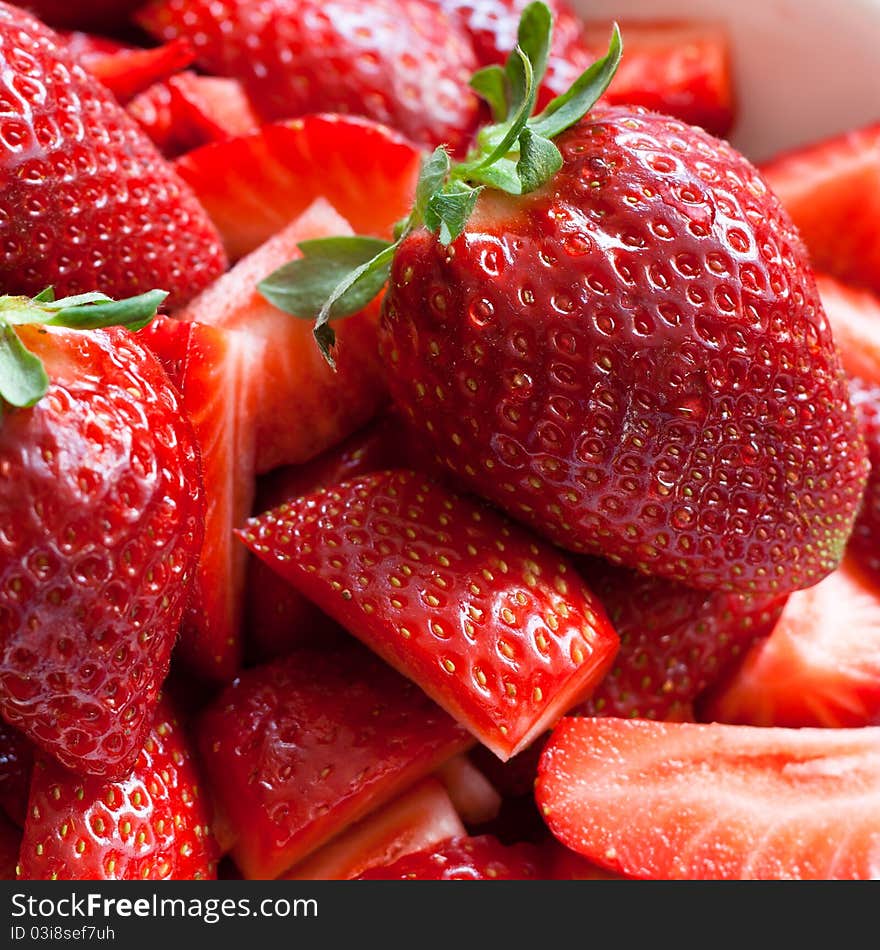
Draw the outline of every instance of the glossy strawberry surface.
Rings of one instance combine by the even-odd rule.
[[[380,343],[393,396],[460,482],[567,549],[604,556],[624,565],[702,588],[778,594],[814,583],[837,566],[853,523],[867,472],[866,454],[805,249],[785,212],[752,165],[730,147],[697,129],[660,115],[619,107],[595,113],[558,137],[564,165],[550,184],[522,198],[484,191],[465,233],[447,248],[423,228],[407,236],[396,252],[380,330]]]
[[[18,331],[28,346],[43,359],[51,380],[48,394],[33,408],[4,413],[0,436],[0,709],[4,718],[73,771],[114,778],[130,769],[144,740],[168,666],[202,540],[204,501],[197,447],[177,395],[155,357],[126,330],[83,332],[27,328]]]

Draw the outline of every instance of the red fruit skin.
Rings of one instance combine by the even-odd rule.
[[[395,470],[364,476],[291,502],[251,520],[240,535],[249,548],[347,630],[412,680],[503,760],[513,756],[586,695],[602,679],[618,647],[617,637],[597,599],[580,581],[574,568],[552,548],[535,542],[530,535],[478,501],[457,495],[415,471]]]
[[[248,879],[273,879],[303,859],[335,835],[471,744],[470,736],[414,686],[352,642],[334,652],[299,651],[269,665],[246,670],[199,718],[197,729],[199,747],[212,791],[237,837],[231,854]]]
[[[697,710],[703,720],[766,726],[844,728],[880,724],[880,590],[874,577],[864,569],[864,563],[849,552],[839,569],[812,588],[792,594],[770,636],[756,643],[733,670],[703,698]]]
[[[863,497],[862,504],[849,541],[848,551],[857,557],[862,565],[870,574],[875,583],[880,584],[880,378],[869,384],[857,378],[850,378],[851,399],[865,438],[870,465],[870,472]]]
[[[880,131],[880,124],[847,132],[783,154],[761,166],[765,177],[788,211],[808,248],[815,267],[843,281],[880,293]]]
[[[551,184],[523,198],[484,191],[466,232],[447,249],[423,228],[408,235],[395,255],[380,328],[380,345],[393,398],[460,482],[563,547],[701,588],[778,595],[816,582],[838,564],[853,524],[867,472],[866,452],[849,400],[845,381],[804,248],[784,211],[752,166],[729,146],[694,127],[643,110],[618,107],[589,116],[557,139],[565,163]]]
[[[170,292],[169,307],[185,302],[225,270],[226,260],[217,232],[191,192],[108,91],[79,65],[55,34],[16,7],[0,3],[0,61],[3,65],[0,93],[12,110],[3,116],[0,165],[0,281],[9,293],[34,295],[53,284],[58,297],[99,290],[114,297],[131,296],[157,287]]]
[[[31,11],[42,20],[53,27],[72,29],[100,29],[107,31],[127,24],[131,14],[142,4],[142,0],[76,0],[75,4],[63,0],[26,0],[20,5]]]
[[[369,869],[359,876],[359,880],[532,880],[546,878],[546,869],[539,850],[530,844],[504,845],[490,835],[469,838],[461,837],[451,839],[439,847],[407,855],[387,866]]]
[[[209,73],[239,79],[266,122],[322,111],[362,115],[397,129],[421,146],[448,145],[454,150],[464,147],[477,121],[477,99],[467,83],[478,65],[465,33],[434,4],[425,0],[374,0],[367,6],[357,0],[195,0],[158,0],[137,13],[138,23],[160,40],[186,36],[197,49],[200,65]]]
[[[33,763],[33,746],[22,733],[0,720],[0,808],[12,822],[20,827],[24,825]]]
[[[26,346],[43,360],[51,381],[47,395],[31,409],[6,413],[0,436],[0,714],[38,746],[75,772],[112,778],[129,772],[146,735],[168,665],[203,537],[204,499],[197,447],[177,395],[155,357],[132,334],[122,330],[82,332],[26,327],[18,330]]]
[[[184,730],[171,708],[163,702],[130,775],[115,782],[75,777],[50,760],[37,759],[21,851],[19,878],[31,880],[215,880],[218,851],[210,827],[210,816]]]
[[[678,720],[683,722],[693,718],[693,703],[735,664],[752,643],[770,634],[782,613],[786,596],[769,599],[730,593],[701,591],[643,575],[593,559],[582,559],[579,566],[587,583],[600,600],[622,643],[611,669],[588,700],[572,712],[579,715]]]
[[[557,726],[541,760],[535,796],[550,829],[563,844],[612,872],[644,879],[874,879],[877,875],[880,761],[880,727],[847,730],[760,728],[714,724],[668,723],[612,718],[567,718]]]
[[[320,114],[265,126],[251,134],[195,150],[174,163],[176,171],[193,190],[222,235],[228,254],[234,261],[257,248],[308,209],[316,199],[324,197],[358,234],[390,238],[395,223],[409,213],[419,170],[420,152],[413,144],[386,127],[355,116]]]

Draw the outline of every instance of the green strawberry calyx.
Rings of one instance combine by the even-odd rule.
[[[494,120],[477,133],[474,145],[462,161],[454,161],[442,145],[423,161],[412,211],[397,225],[394,242],[358,236],[324,238],[299,243],[302,257],[284,265],[258,284],[258,291],[272,304],[293,316],[315,320],[314,336],[327,362],[334,368],[335,335],[329,320],[359,312],[380,293],[388,279],[394,254],[401,241],[420,225],[435,233],[445,247],[462,234],[482,189],[489,187],[513,195],[529,194],[549,182],[562,166],[562,157],[553,139],[585,116],[610,85],[622,57],[622,40],[616,22],[613,26],[607,53],[577,78],[568,91],[552,100],[541,113],[534,115],[538,92],[548,64],[554,18],[544,2],[532,2],[524,9],[519,24],[517,44],[504,65],[491,65],[480,70],[471,78],[471,87],[488,103]]]
[[[48,288],[35,297],[0,295],[0,407],[25,408],[35,405],[48,391],[49,379],[41,360],[27,349],[15,330],[15,326],[32,325],[60,327],[82,331],[118,326],[134,330],[141,329],[151,322],[167,295],[165,291],[155,290],[123,300],[115,300],[101,293],[87,293],[56,300],[52,288]]]

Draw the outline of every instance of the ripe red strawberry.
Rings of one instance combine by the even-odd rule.
[[[558,725],[542,759],[535,795],[551,830],[563,844],[608,869],[633,877],[659,879],[876,879],[880,821],[880,729],[774,729],[606,718],[569,718]]]
[[[163,80],[186,68],[194,62],[195,52],[188,40],[178,39],[158,47],[146,49],[122,45],[102,37],[80,32],[68,34],[62,34],[69,52],[84,66],[86,70],[112,92],[117,100],[124,104],[156,82]]]
[[[275,878],[346,828],[472,743],[469,736],[415,687],[354,643],[333,652],[298,651],[269,665],[246,671],[216,699],[200,718],[198,728],[199,747],[213,794],[235,835],[233,857],[247,878]]]
[[[880,376],[870,384],[855,378],[850,379],[851,399],[865,437],[871,467],[860,510],[849,541],[848,549],[871,574],[875,582],[880,583]]]
[[[22,733],[0,720],[0,808],[10,820],[19,826],[23,826],[25,818],[33,763],[33,746]]]
[[[880,124],[836,136],[779,156],[763,166],[764,175],[788,211],[801,234],[816,267],[842,280],[880,292]]]
[[[432,848],[453,837],[467,833],[446,791],[437,779],[429,778],[418,783],[388,804],[379,808],[351,826],[282,876],[287,880],[347,880],[356,878],[370,868],[389,864],[410,853]]]
[[[203,493],[196,446],[177,394],[156,358],[131,334],[121,329],[98,329],[88,333],[48,326],[19,326],[17,332],[3,323],[4,350],[0,378],[0,395],[24,408],[3,407],[0,439],[0,714],[74,772],[114,778],[130,770],[149,728],[160,687],[165,676],[202,539]],[[100,324],[101,313],[131,306],[129,301],[64,308],[65,302],[19,302],[28,320],[68,315],[70,325]],[[23,343],[31,352],[20,351],[15,373],[34,373],[34,393],[18,395],[10,384],[8,353]],[[49,380],[31,365],[37,356],[44,363]],[[141,308],[156,313],[148,298]],[[4,297],[7,314],[15,301]]]
[[[476,121],[477,101],[467,82],[476,65],[472,48],[464,32],[429,0],[374,0],[367,6],[357,0],[166,0],[156,0],[138,13],[136,20],[159,40],[186,36],[197,49],[200,65],[210,73],[239,79],[265,120],[278,120],[325,110],[362,115],[398,129],[418,144],[433,146],[443,142],[454,148],[464,145]]]
[[[547,54],[549,18],[541,4],[530,4],[522,18],[519,48],[533,50],[530,70],[516,53],[506,68],[526,93],[503,105],[501,71],[480,74],[478,86],[493,106],[496,123],[480,132],[474,150],[459,164],[438,148],[422,170],[414,207],[395,242],[359,256],[359,244],[340,240],[338,254],[314,275],[315,259],[293,263],[274,279],[309,301],[318,342],[332,360],[336,337],[328,321],[355,309],[390,276],[379,334],[392,397],[463,487],[489,500],[560,546],[703,589],[774,595],[811,585],[837,567],[853,524],[867,472],[866,453],[805,249],[782,206],[743,155],[699,129],[638,108],[612,107],[581,118],[609,85],[622,50],[615,30],[607,55],[577,80],[570,97],[529,118],[537,91],[530,78]],[[358,263],[345,268],[343,250]]]
[[[457,495],[414,471],[392,470],[362,477],[288,503],[249,521],[241,535],[248,546],[308,598],[420,687],[503,760],[520,751],[595,687],[607,669],[619,644],[596,597],[586,589],[571,564],[554,550],[479,502]]]
[[[221,233],[230,258],[237,259],[257,248],[306,210],[318,198],[324,197],[359,233],[388,237],[397,221],[406,214],[414,192],[420,156],[416,148],[391,130],[358,117],[321,114],[263,127],[255,133],[200,148],[175,162],[177,173],[189,184]]]
[[[191,671],[212,681],[231,680],[242,662],[242,615],[247,554],[233,536],[233,529],[242,525],[250,513],[255,491],[255,416],[266,346],[265,341],[253,335],[164,318],[153,322],[140,336],[159,357],[180,393],[182,407],[192,424],[201,459],[206,501],[204,538],[192,591],[183,616],[177,654]]]
[[[755,644],[726,682],[717,685],[700,709],[701,718],[763,726],[803,726],[850,727],[880,724],[880,589],[849,553],[840,568],[813,588],[793,593],[769,638]]]
[[[64,47],[63,41],[24,11],[4,3],[0,5],[0,62],[4,68],[0,91],[11,110],[4,117],[4,146],[0,151],[0,244],[0,281],[8,292],[37,294],[51,284],[60,295],[101,290],[115,297],[138,294],[157,286],[171,293],[171,305],[185,303],[225,269],[225,257],[216,232],[191,192],[107,90],[81,67]]]
[[[337,375],[326,365],[312,339],[309,321],[293,319],[264,298],[257,290],[257,284],[285,262],[299,254],[299,243],[349,231],[348,225],[325,200],[318,200],[282,231],[236,265],[176,315],[182,320],[199,322],[224,329],[242,331],[267,343],[259,374],[261,385],[255,413],[257,472],[266,472],[280,465],[309,461],[371,420],[387,397],[377,355],[376,332],[378,309],[375,305],[347,322],[340,332],[346,344]]]
[[[142,4],[144,0],[76,0],[75,4],[67,0],[25,0],[19,5],[30,10],[41,19],[53,26],[72,29],[101,29],[107,31],[127,24],[129,16]]]
[[[699,591],[657,578],[649,577],[596,560],[584,560],[581,565],[584,578],[603,605],[622,644],[611,669],[585,704],[577,709],[577,714],[658,719],[683,720],[693,719],[693,702],[735,663],[737,658],[756,640],[770,634],[785,604],[785,597],[770,600],[731,593]]]
[[[212,879],[216,877],[217,848],[210,829],[210,816],[184,731],[168,704],[162,702],[130,775],[114,782],[74,776],[43,758],[36,762],[20,859],[20,877],[25,879],[104,880],[173,880]]]
[[[636,105],[673,116],[723,138],[731,131],[735,115],[735,96],[728,36],[720,27],[703,23],[626,21],[621,24],[627,50],[604,98],[607,103],[617,105]],[[601,55],[609,27],[608,23],[590,23],[581,38],[595,58]]]
[[[490,835],[470,838],[466,837],[453,838],[438,847],[407,855],[387,866],[370,869],[360,875],[359,880],[534,880],[546,877],[546,868],[539,850],[530,844],[504,845]]]

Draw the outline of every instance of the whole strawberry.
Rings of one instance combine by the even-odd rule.
[[[96,295],[60,301],[0,297],[0,608],[0,716],[74,772],[116,779],[130,770],[144,741],[168,666],[202,538],[203,502],[198,450],[177,396],[156,358],[125,329],[80,330],[121,320],[134,328],[153,315],[161,294],[132,301],[93,300]]]
[[[479,133],[476,147],[462,164],[437,151],[425,166],[413,210],[400,239],[354,269],[321,306],[315,334],[328,350],[334,343],[327,319],[347,312],[390,274],[379,337],[393,397],[451,472],[468,487],[571,551],[598,554],[629,567],[701,588],[776,594],[811,585],[837,566],[851,529],[867,474],[866,453],[804,246],[785,212],[755,169],[730,146],[695,127],[638,108],[614,107],[582,118],[610,82],[621,54],[616,29],[609,52],[540,115],[529,118],[549,48],[548,9],[536,2],[524,11],[517,48],[506,66],[483,70],[472,80],[492,105],[497,122]]]
[[[20,9],[0,2],[0,97],[4,101],[0,147],[0,282],[6,292],[36,294],[51,284],[61,295],[102,290],[114,297],[138,294],[160,285],[170,292],[170,305],[184,303],[225,270],[225,257],[217,232],[189,189],[108,91],[79,65],[58,36]]]

